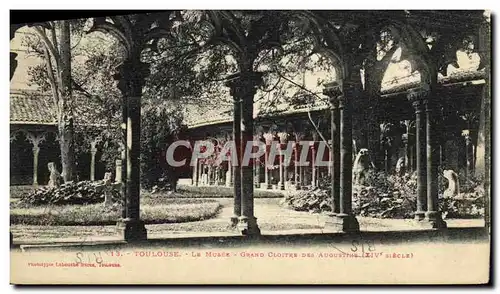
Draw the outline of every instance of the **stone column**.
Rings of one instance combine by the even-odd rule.
[[[230,220],[232,227],[236,228],[237,225],[241,216],[241,189],[242,191],[241,182],[241,111],[241,94],[238,90],[238,86],[234,80],[229,80],[226,84],[230,89],[233,100],[233,118],[232,135],[235,146],[236,152],[236,161],[232,163],[231,169],[232,167],[234,201],[233,206],[233,215]]]
[[[316,187],[317,181],[317,174],[316,176],[317,171],[315,159],[316,159],[316,155],[315,144],[317,140],[317,134],[316,136],[314,131],[313,133],[313,143],[312,141],[310,145],[311,153],[311,185],[312,187]]]
[[[471,170],[472,166],[472,160],[470,152],[472,140],[470,134],[470,130],[467,129],[462,131],[462,136],[464,137],[465,141],[465,160],[466,166],[465,175],[466,183],[463,183],[467,185],[471,174],[472,174]]]
[[[212,183],[213,178],[212,174],[213,176],[213,171],[212,164],[210,164],[208,165],[207,178],[207,182],[209,187]]]
[[[226,181],[226,186],[229,187],[233,186],[233,180],[234,182],[233,175],[233,170],[231,156],[228,157],[228,162],[227,171],[229,179],[227,180]]]
[[[126,184],[127,178],[127,171],[126,173],[127,168],[126,164],[127,154],[126,156],[127,152],[124,142],[119,143],[120,147],[119,147],[121,159],[120,160],[121,166],[120,171],[121,173],[119,177],[121,185],[120,184],[121,189],[122,203],[122,219],[126,219],[127,217],[127,188]],[[124,139],[126,139],[126,125],[122,126],[124,131],[125,135]],[[120,228],[120,224],[119,222],[118,228]]]
[[[96,146],[98,142],[99,141],[95,140],[91,142],[91,157],[90,176],[90,181],[95,181],[95,158],[97,151],[97,150]]]
[[[417,184],[417,209],[415,213],[415,220],[423,220],[427,209],[427,180],[426,176],[427,172],[426,159],[426,117],[424,116],[425,100],[427,93],[421,89],[417,89],[415,90],[409,91],[407,99],[412,103],[415,110],[415,121],[416,143],[415,147],[416,153],[416,162]]]
[[[121,91],[124,97],[124,104],[123,115],[126,116],[126,124],[123,126],[126,132],[126,178],[125,217],[118,223],[117,228],[126,241],[137,241],[147,239],[147,232],[144,223],[140,218],[140,164],[139,159],[140,155],[141,113],[141,102],[142,90],[145,82],[145,78],[149,75],[149,65],[140,61],[140,51],[136,47],[129,55],[127,59],[120,65],[118,74],[114,77],[119,80],[118,87]]]
[[[299,143],[296,141],[294,144],[294,181],[295,189],[299,190],[300,189],[299,176],[299,165],[298,167],[299,159]]]
[[[491,183],[491,125],[492,127],[491,112],[492,109],[491,104],[491,47],[492,49],[491,11],[485,11],[483,14],[483,20],[478,30],[478,49],[481,59],[481,63],[484,67],[485,75],[485,82],[482,93],[481,111],[479,121],[478,138],[475,149],[475,165],[474,172],[476,177],[484,177],[485,203],[484,201],[485,211],[485,224],[486,228],[491,229]]]
[[[241,101],[241,150],[243,151],[248,142],[252,140],[254,131],[253,106],[253,99],[258,87],[262,81],[262,77],[261,73],[251,72],[243,72],[234,75],[228,79],[226,85],[230,87],[231,96]],[[257,224],[257,220],[254,215],[254,196],[253,171],[252,160],[247,167],[241,164],[241,215],[239,219],[238,228],[243,235],[253,236],[260,235],[260,230]]]
[[[115,183],[122,183],[122,161],[121,159],[117,159],[116,161],[115,159]]]
[[[437,97],[431,97],[427,100],[426,107],[426,116],[427,122],[426,126],[427,152],[427,211],[425,214],[425,221],[433,228],[446,228],[446,223],[442,218],[442,214],[439,210],[438,205],[438,178],[439,152],[438,135],[436,131],[437,127],[435,110],[436,111],[437,102],[433,99]]]
[[[263,135],[266,142],[265,159],[265,169],[264,167],[265,177],[266,189],[272,189],[271,178],[271,171],[270,167],[274,164],[270,161],[269,157],[270,149],[272,145],[272,140],[273,138],[272,133],[267,133]]]
[[[260,158],[255,158],[254,160],[253,158],[254,164],[254,184],[255,188],[260,188],[260,167],[261,165]],[[257,135],[254,137],[254,141],[256,142],[260,142],[260,137],[261,136]]]
[[[340,174],[339,178],[340,182],[339,192],[340,196],[339,207],[339,213],[336,214],[334,218],[334,224],[336,228],[346,232],[355,232],[359,231],[359,224],[352,212],[352,131],[351,100],[354,99],[355,92],[354,85],[348,84],[343,86],[343,94],[338,98],[339,103],[338,107],[339,111],[339,116],[340,126],[339,130],[340,136]]]
[[[287,141],[288,135],[286,132],[282,132],[278,134],[278,135],[280,139],[279,152],[279,172],[280,170],[279,177],[280,177],[279,188],[281,190],[285,190],[285,186],[286,178],[287,168],[285,165],[285,155],[283,151],[284,148],[286,148]]]
[[[36,134],[27,132],[26,135],[27,140],[33,145],[32,152],[33,150],[33,186],[38,186],[38,163],[40,147],[39,148],[40,143],[44,141],[45,139],[45,134]]]
[[[38,186],[38,176],[37,178],[38,170],[38,160],[40,148],[38,146],[34,146],[32,150],[33,150],[33,186]]]
[[[328,96],[330,100],[330,111],[331,115],[330,132],[331,141],[330,156],[331,163],[330,167],[331,187],[331,195],[333,207],[332,212],[335,213],[340,213],[340,192],[339,188],[340,182],[340,144],[339,129],[340,123],[339,106],[339,102],[338,98],[342,95],[342,88],[336,83],[325,84],[324,94]]]
[[[199,161],[197,158],[196,161],[193,167],[193,184],[194,186],[198,186],[199,184]]]
[[[256,167],[256,182],[255,184],[256,188],[260,188],[260,174],[261,164],[260,159],[256,158],[258,159],[255,159]]]

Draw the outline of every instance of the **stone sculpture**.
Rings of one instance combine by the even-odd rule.
[[[48,169],[50,173],[48,185],[51,188],[55,188],[60,186],[62,182],[62,177],[60,173],[58,172],[54,162],[49,162],[48,165]]]

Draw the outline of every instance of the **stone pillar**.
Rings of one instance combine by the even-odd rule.
[[[299,159],[299,151],[300,153],[299,146],[300,146],[298,142],[296,141],[294,144],[294,181],[295,189],[298,190],[300,189],[299,174],[299,165],[298,167]]]
[[[95,181],[95,158],[97,151],[96,145],[98,144],[97,140],[95,140],[91,142],[91,157],[90,176],[90,181]]]
[[[213,177],[213,171],[212,164],[210,164],[208,165],[207,178],[207,183],[209,187],[212,183]]]
[[[127,188],[126,184],[127,178],[127,168],[126,163],[127,155],[127,151],[124,143],[120,142],[120,153],[121,159],[120,161],[121,165],[120,172],[121,170],[120,178],[121,186],[120,184],[121,189],[122,203],[122,219],[126,219],[127,217]],[[124,139],[126,139],[126,126],[127,125],[123,126],[125,135]],[[119,226],[117,227],[120,227],[120,223]]]
[[[491,61],[492,36],[491,29],[491,11],[484,11],[483,16],[483,20],[478,30],[478,49],[481,60],[481,64],[480,68],[484,66],[485,76],[485,83],[482,90],[481,109],[479,124],[478,137],[475,149],[475,165],[474,172],[476,177],[484,177],[485,203],[485,224],[486,228],[491,229],[491,187],[490,183],[491,179],[491,125],[492,127],[491,112]]]
[[[234,80],[230,80],[225,86],[230,87],[231,94],[233,99],[233,117],[232,136],[234,141],[236,152],[236,161],[232,163],[231,169],[232,167],[234,201],[233,206],[233,215],[230,220],[231,225],[234,229],[238,225],[239,219],[241,216],[241,189],[242,191],[241,182],[241,161],[242,157],[241,148],[242,148],[241,141],[241,95],[238,91],[237,85]]]
[[[265,179],[266,189],[272,189],[271,178],[271,168],[270,168],[273,164],[270,160],[269,156],[271,145],[272,147],[272,141],[273,137],[271,133],[265,133],[264,136],[266,142],[265,159],[265,166],[264,170],[265,174]]]
[[[415,110],[415,121],[416,143],[415,149],[416,151],[416,162],[417,184],[417,209],[415,213],[415,219],[420,220],[424,219],[426,208],[427,210],[427,180],[426,175],[427,171],[426,162],[426,118],[424,114],[425,100],[427,93],[421,89],[413,90],[408,93],[408,100],[412,103]]]
[[[402,142],[404,150],[404,161],[405,173],[410,171],[409,160],[409,146],[408,137],[408,133],[406,133],[402,135]]]
[[[427,211],[425,214],[425,221],[433,228],[446,228],[446,223],[442,218],[442,214],[439,210],[438,205],[438,177],[439,155],[438,135],[436,131],[437,127],[436,118],[437,102],[431,98],[437,98],[435,97],[431,97],[427,100],[426,107],[426,118],[427,122],[426,126],[427,152]]]
[[[228,159],[227,173],[226,178],[226,186],[229,187],[233,186],[233,170],[231,156],[229,156]]]
[[[256,188],[260,188],[260,174],[261,164],[260,159],[256,158],[258,159],[255,159],[256,168],[255,166],[256,172],[256,179],[255,186]]]
[[[248,142],[252,140],[254,131],[253,106],[253,99],[258,87],[262,81],[262,77],[261,73],[251,72],[245,72],[236,74],[229,78],[226,85],[230,87],[231,96],[241,101],[241,149],[243,151]],[[238,228],[243,235],[253,236],[260,235],[260,230],[257,224],[257,220],[254,215],[254,199],[253,168],[251,159],[248,166],[241,164],[241,215],[239,219]]]
[[[312,141],[310,145],[311,153],[311,185],[312,187],[316,187],[317,183],[317,174],[316,176],[317,171],[315,159],[316,159],[316,149],[315,151],[316,135],[315,137],[313,132],[313,143]]]
[[[117,159],[115,162],[115,183],[122,183],[122,161],[121,159]]]
[[[27,132],[26,135],[27,140],[33,145],[32,152],[33,150],[33,186],[38,186],[38,163],[40,147],[39,148],[40,143],[44,141],[45,139],[45,134],[36,134]]]
[[[287,169],[285,166],[285,155],[283,151],[284,148],[286,148],[287,141],[288,135],[286,132],[283,132],[278,135],[280,139],[279,152],[279,179],[280,177],[279,185],[279,189],[281,190],[285,190],[286,175]]]
[[[144,223],[140,218],[140,164],[139,159],[140,155],[141,113],[141,97],[145,79],[149,74],[149,65],[140,61],[140,50],[135,50],[131,51],[127,59],[120,65],[118,74],[114,77],[119,80],[118,87],[121,91],[126,102],[124,106],[123,114],[127,116],[125,128],[126,132],[126,190],[125,217],[117,225],[119,232],[123,234],[125,241],[138,241],[147,239],[147,232]]]
[[[464,137],[465,141],[465,161],[466,165],[465,174],[466,183],[463,183],[467,185],[468,185],[468,181],[470,178],[471,173],[472,175],[472,157],[470,153],[471,149],[472,141],[470,133],[470,130],[467,129],[462,131],[462,136]]]
[[[198,186],[199,184],[199,161],[197,158],[196,161],[193,167],[193,184],[194,186]]]
[[[359,232],[359,224],[352,212],[352,135],[352,124],[351,101],[354,97],[355,93],[354,85],[348,84],[343,86],[343,95],[340,95],[338,99],[339,118],[340,124],[339,132],[340,138],[340,158],[339,193],[340,197],[339,206],[339,211],[334,218],[334,224],[336,228],[346,232]]]
[[[339,102],[338,98],[342,95],[342,88],[336,83],[332,83],[325,85],[324,94],[328,96],[330,101],[330,111],[331,115],[330,132],[331,141],[330,156],[331,165],[330,166],[331,188],[331,195],[333,207],[332,212],[335,213],[340,213],[340,192],[339,188],[340,182],[340,144],[339,129],[340,123],[339,106]]]
[[[38,176],[37,178],[38,170],[38,160],[40,148],[38,146],[34,146],[32,150],[33,150],[33,186],[38,186]]]

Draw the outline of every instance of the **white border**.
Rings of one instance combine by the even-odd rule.
[[[369,9],[451,9],[455,10],[468,9],[491,9],[494,16],[497,11],[498,1],[477,0],[471,1],[436,1],[430,0],[408,1],[395,0],[375,1],[366,0],[362,1],[336,1],[300,0],[276,1],[272,2],[268,0],[234,1],[211,0],[155,1],[148,0],[134,1],[121,0],[117,1],[88,0],[82,1],[52,0],[23,0],[19,1],[1,1],[2,8],[0,18],[5,26],[0,31],[3,42],[2,55],[5,59],[3,70],[0,71],[2,92],[0,106],[0,129],[4,144],[0,144],[2,157],[0,162],[7,163],[9,159],[9,148],[6,142],[9,131],[9,103],[8,64],[7,58],[9,49],[8,41],[9,9],[121,9],[234,9]],[[2,293],[9,293],[15,291],[13,287],[9,285],[9,252],[7,236],[7,231],[9,227],[9,207],[7,203],[9,192],[9,165],[2,164],[0,183],[4,203],[1,215],[3,233],[1,233],[2,272],[1,279]],[[500,132],[499,119],[495,119],[494,132],[493,137],[497,138]],[[495,107],[492,111],[492,117],[499,113],[500,103],[496,101]],[[80,289],[80,291],[88,291],[94,293],[104,293],[104,290],[88,289]],[[495,177],[491,183],[500,183],[500,174],[494,173]],[[352,291],[371,292],[375,289],[362,289]],[[493,58],[494,64],[494,69],[498,68],[497,58]],[[36,290],[51,292],[55,290],[43,288]],[[497,198],[494,211],[499,211],[498,206],[499,201]],[[268,291],[261,288],[254,290],[260,293]],[[495,34],[494,38],[498,40],[498,30],[494,29]],[[106,291],[121,291],[125,290],[120,288]],[[467,288],[467,292],[473,292],[478,290]],[[429,289],[422,289],[418,291],[433,292]],[[493,85],[498,84],[496,74]],[[166,289],[170,292],[180,291],[175,289]],[[498,154],[493,163],[497,163]],[[70,290],[66,289],[58,290],[64,292]],[[332,291],[329,289],[322,289],[322,291]],[[343,291],[340,289],[331,289],[335,291]],[[140,293],[144,289],[136,289]],[[236,289],[226,289],[232,292]],[[377,289],[382,292],[387,289]],[[455,290],[449,289],[450,294]],[[204,293],[210,289],[203,289]],[[302,292],[308,290],[301,288]],[[495,56],[496,50],[491,56]]]

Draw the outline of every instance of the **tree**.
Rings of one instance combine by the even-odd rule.
[[[58,135],[61,153],[62,176],[65,182],[73,181],[74,177],[74,167],[75,163],[74,154],[74,144],[73,140],[74,132],[74,123],[73,104],[71,70],[71,42],[70,21],[66,20],[49,22],[33,26],[32,29],[38,37],[38,40],[28,40],[28,45],[36,52],[40,54],[44,61],[43,70],[41,66],[32,69],[32,81],[40,85],[42,89],[48,85],[51,91],[58,125]]]

